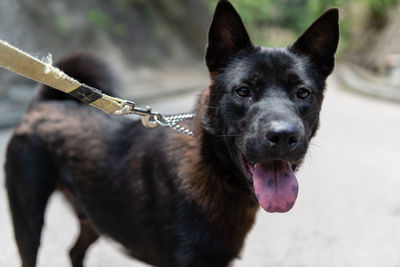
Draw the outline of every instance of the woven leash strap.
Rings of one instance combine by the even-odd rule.
[[[137,108],[134,102],[109,96],[97,89],[89,86],[78,81],[69,76],[59,69],[28,54],[0,39],[0,67],[4,68],[8,70],[54,88],[71,95],[82,101],[103,111],[109,114],[123,115],[130,114],[140,115],[142,118],[142,123],[145,127],[154,128],[160,125],[172,128],[181,133],[192,136],[193,132],[177,123],[193,118],[195,114],[186,114],[167,116],[163,116],[157,112],[153,112],[150,106],[145,109]]]
[[[71,95],[86,103],[98,108],[107,113],[114,114],[119,110],[124,109],[124,101],[104,94],[99,90],[84,84],[70,77],[57,68],[34,57],[20,50],[4,41],[0,40],[0,67],[4,68],[8,70],[54,88]]]

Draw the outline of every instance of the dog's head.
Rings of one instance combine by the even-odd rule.
[[[233,167],[250,185],[250,189],[256,197],[260,205],[268,212],[285,212],[291,209],[297,197],[298,185],[294,172],[306,154],[309,142],[316,132],[318,125],[326,78],[332,72],[334,65],[334,57],[339,39],[338,20],[338,9],[330,9],[314,22],[293,45],[287,48],[273,49],[253,46],[239,15],[228,1],[221,0],[217,6],[210,29],[206,58],[206,63],[209,69],[212,82],[204,102],[205,108],[202,119],[202,126],[206,134],[221,142],[227,154],[234,163]]]

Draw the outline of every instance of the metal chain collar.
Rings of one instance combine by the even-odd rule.
[[[160,125],[165,127],[169,127],[180,133],[190,136],[193,136],[193,131],[179,124],[179,122],[195,118],[195,113],[189,113],[173,115],[165,116],[162,115],[158,112],[153,112],[152,107],[148,106],[144,109],[136,107],[135,102],[124,100],[124,108],[120,110],[121,111],[117,113],[121,115],[126,114],[135,114],[141,116],[141,121],[144,126],[148,128],[154,128]]]
[[[168,122],[168,124],[163,126],[165,126],[170,127],[175,130],[179,132],[189,136],[193,136],[193,131],[177,123],[180,122],[181,122],[185,120],[192,119],[196,116],[195,115],[194,113],[187,113],[185,114],[181,114],[168,116],[164,116],[164,117]]]

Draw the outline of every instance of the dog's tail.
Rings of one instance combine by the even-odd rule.
[[[102,91],[102,92],[111,96],[116,96],[115,88],[117,83],[116,79],[112,71],[108,65],[97,57],[90,54],[78,53],[63,59],[54,65],[71,77],[79,81]],[[72,100],[80,102],[79,100],[63,92],[45,85],[41,85],[36,96],[33,100],[33,104],[39,101],[50,100]]]

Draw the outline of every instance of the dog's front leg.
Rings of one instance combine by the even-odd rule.
[[[185,221],[186,223],[181,224],[177,246],[175,252],[174,259],[175,257],[175,262],[174,266],[185,267],[205,267],[203,266],[212,267],[219,267],[228,266],[231,261],[237,256],[237,253],[231,246],[223,245],[220,231],[216,231],[211,225],[206,223],[198,217],[191,214],[190,219]]]
[[[184,267],[221,267],[228,266],[231,261],[233,260],[234,256],[219,252],[215,251],[211,251],[210,248],[214,246],[211,243],[209,248],[193,246],[187,247],[189,246],[185,245],[179,248],[176,255],[176,264],[173,266]]]

